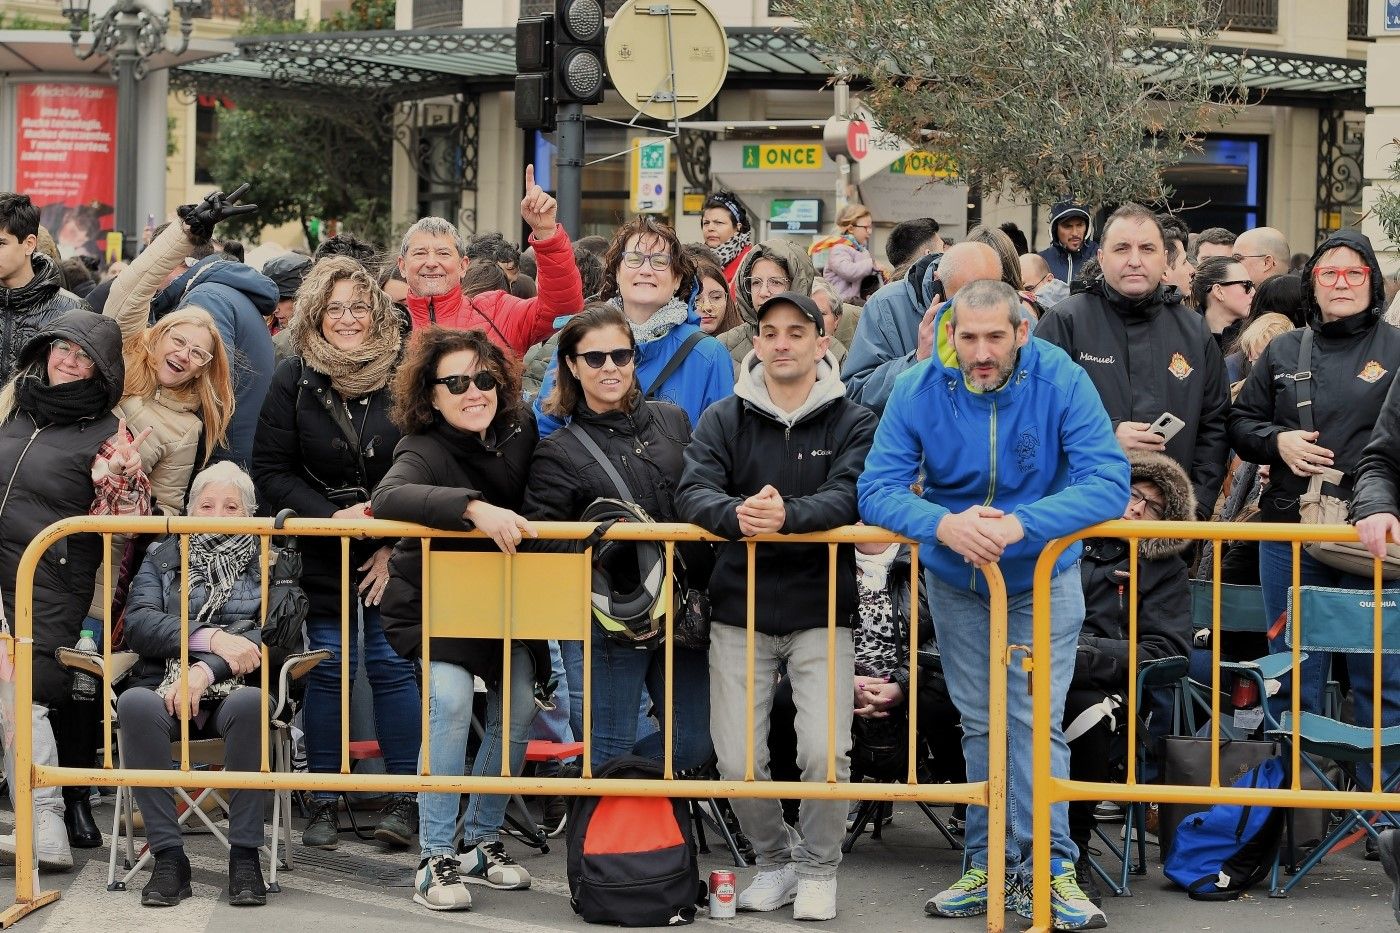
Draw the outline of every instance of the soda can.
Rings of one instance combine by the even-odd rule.
[[[713,919],[727,919],[736,917],[736,874],[731,870],[713,870],[709,877],[709,916]]]

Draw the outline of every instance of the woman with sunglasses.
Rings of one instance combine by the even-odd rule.
[[[1370,241],[1356,230],[1341,230],[1327,237],[1303,269],[1306,327],[1276,336],[1265,348],[1251,370],[1229,416],[1230,443],[1244,460],[1270,467],[1269,481],[1260,498],[1261,521],[1299,522],[1298,501],[1314,475],[1329,467],[1341,472],[1347,492],[1400,362],[1400,330],[1382,324],[1383,281]],[[1271,625],[1287,608],[1287,593],[1292,584],[1292,548],[1288,542],[1260,542],[1260,580],[1267,621]],[[1301,670],[1301,709],[1320,714],[1332,659],[1326,652],[1310,652]],[[1369,727],[1372,720],[1372,660],[1370,654],[1346,654],[1355,705],[1355,722]],[[1319,562],[1300,551],[1302,585],[1370,589],[1371,578],[1351,575]],[[1400,657],[1382,657],[1384,725],[1400,724]],[[1286,708],[1292,679],[1284,677],[1282,690],[1272,699],[1279,712]],[[1285,631],[1269,638],[1271,651],[1287,650]],[[1300,415],[1300,384],[1310,398],[1310,419]],[[1311,350],[1303,360],[1304,336],[1310,336]]]
[[[1202,315],[1223,354],[1238,334],[1240,323],[1250,316],[1255,286],[1242,263],[1228,257],[1211,257],[1201,261],[1192,280],[1191,291],[1194,306]],[[1231,374],[1231,382],[1235,381],[1238,374]]]
[[[734,367],[723,344],[702,332],[694,305],[696,268],[672,228],[647,215],[640,215],[617,230],[604,256],[605,278],[601,299],[624,313],[637,344],[636,379],[645,397],[667,400],[682,408],[693,424],[708,405],[733,393]],[[533,405],[542,438],[563,425],[567,419],[545,411],[542,404],[552,390],[560,356],[556,353]]]
[[[391,302],[361,264],[345,255],[318,260],[299,288],[288,335],[293,356],[278,366],[261,411],[252,456],[252,473],[268,515],[290,507],[302,518],[364,519],[370,516],[369,494],[389,468],[400,433],[390,416],[390,382],[403,348],[400,319]],[[328,649],[335,657],[308,673],[304,710],[308,769],[313,773],[337,773],[341,759],[341,654],[348,653],[352,682],[362,657],[373,697],[375,729],[388,774],[413,774],[419,753],[421,709],[413,664],[394,653],[382,631],[379,607],[387,584],[391,540],[351,539],[349,573],[353,596],[347,643],[342,642],[342,560],[339,540],[327,536],[302,540],[304,559],[302,583],[311,604],[305,630],[311,650]],[[410,846],[418,821],[413,794],[393,796],[380,814],[374,838],[391,845]],[[301,843],[309,847],[333,849],[338,845],[338,796],[318,791]]]
[[[480,530],[491,539],[445,539],[433,541],[433,550],[516,552],[523,540],[536,534],[521,514],[529,466],[538,439],[533,419],[521,403],[519,365],[479,330],[464,331],[430,326],[416,332],[394,380],[394,419],[403,434],[390,469],[373,494],[375,517],[411,522],[451,531]],[[413,900],[432,910],[466,910],[472,906],[466,882],[502,889],[528,889],[531,875],[505,852],[499,837],[509,798],[505,795],[471,794],[458,837],[459,794],[425,793],[419,795],[420,861]],[[474,700],[474,676],[488,686],[484,733],[472,763],[472,776],[501,774],[503,649],[499,640],[433,636],[427,672],[430,694],[429,761],[433,775],[463,775]],[[419,538],[403,538],[394,548],[383,608],[385,632],[397,652],[406,659],[421,661],[423,641],[423,560]],[[520,775],[538,696],[544,696],[535,679],[548,680],[551,665],[545,642],[514,642],[510,650],[510,774]]]
[[[636,373],[636,341],[625,315],[610,304],[594,303],[569,321],[560,332],[558,378],[543,403],[545,411],[572,424],[542,440],[532,463],[524,511],[534,521],[577,521],[596,498],[620,498],[621,492],[575,431],[583,431],[606,457],[626,485],[633,502],[657,522],[680,522],[674,499],[691,427],[684,412],[671,403],[644,400]],[[595,622],[591,628],[592,686],[592,763],[595,768],[615,756],[633,753],[658,760],[663,759],[662,735],[653,732],[638,742],[638,711],[644,687],[657,710],[664,705],[665,652],[655,644],[642,648],[613,639]],[[707,654],[675,646],[674,650],[674,768],[681,770],[703,765],[712,753],[709,731]],[[571,725],[577,738],[583,736],[582,643],[560,643],[568,666],[580,674],[569,678]],[[710,558],[708,545],[681,545],[676,550],[692,582],[708,580]]]

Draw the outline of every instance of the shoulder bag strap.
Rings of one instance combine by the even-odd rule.
[[[648,400],[654,399],[658,391],[665,383],[679,368],[694,348],[706,335],[702,330],[698,330],[685,340],[660,373],[646,390],[644,397]]]
[[[1297,368],[1294,378],[1298,400],[1297,405],[1300,422],[1303,430],[1310,432],[1315,430],[1312,408],[1311,386],[1312,374],[1310,370],[1313,339],[1312,327],[1304,327],[1303,331]]]
[[[615,487],[623,501],[631,502],[635,501],[627,485],[617,470],[601,449],[583,427],[576,421],[571,421],[566,429],[577,438],[585,449],[598,463]]]

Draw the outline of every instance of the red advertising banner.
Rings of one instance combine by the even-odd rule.
[[[16,191],[29,195],[41,212],[41,222],[55,238],[63,258],[79,255],[103,256],[100,241],[113,226],[117,119],[117,88],[108,84],[38,83],[17,85],[18,137]]]

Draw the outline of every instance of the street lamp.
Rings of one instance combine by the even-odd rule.
[[[116,227],[130,237],[138,229],[136,204],[138,132],[137,84],[145,75],[148,60],[166,49],[165,38],[170,26],[170,13],[155,9],[142,0],[118,0],[94,21],[91,0],[59,0],[68,23],[73,52],[79,60],[86,60],[99,53],[108,60],[118,85],[118,122],[116,188]],[[208,11],[209,0],[173,0],[173,6],[180,16],[180,44],[169,52],[181,55],[188,47],[195,17]],[[92,32],[92,42],[85,50],[79,50],[84,28]]]

